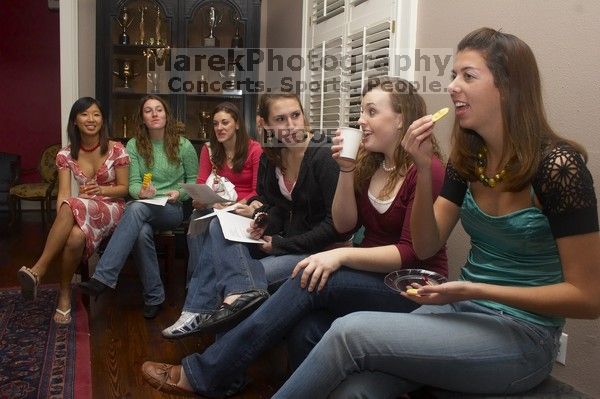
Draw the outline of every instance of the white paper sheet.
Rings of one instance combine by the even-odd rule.
[[[232,202],[228,200],[214,193],[214,192],[208,185],[204,184],[182,184],[182,188],[189,194],[191,198],[200,202],[204,204],[225,203]]]
[[[148,199],[140,199],[134,201],[160,206],[165,206],[167,202],[169,197],[167,196],[158,196],[160,197],[156,197]]]
[[[228,212],[232,211],[236,209],[238,205],[239,204],[235,203],[233,204],[228,206],[222,209],[218,210],[220,212]],[[217,211],[213,211],[213,212],[207,214],[193,220],[201,220],[210,218],[217,215]]]
[[[247,230],[252,222],[252,219],[233,213],[222,210],[216,210],[215,213],[219,220],[225,238],[231,241],[250,243],[265,243],[263,239],[256,240],[249,237]]]
[[[188,227],[188,235],[195,236],[193,235],[203,234],[208,226],[211,218],[217,215],[217,213],[213,211],[205,215],[195,218],[191,219],[190,223]],[[219,211],[226,212],[235,210],[238,204],[234,202],[234,204],[228,206]]]

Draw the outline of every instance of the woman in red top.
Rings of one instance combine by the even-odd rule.
[[[223,102],[215,107],[212,113],[214,133],[210,135],[208,143],[201,150],[197,183],[202,184],[212,184],[206,180],[213,170],[213,164],[218,175],[227,179],[234,184],[237,195],[236,201],[245,204],[245,200],[256,195],[256,187],[259,162],[262,151],[260,144],[249,137],[238,109],[235,105],[229,102]],[[220,208],[221,204],[201,204],[194,200],[194,208],[201,209],[210,206]]]
[[[250,138],[237,106],[229,102],[222,102],[212,110],[213,128],[213,134],[210,134],[209,143],[203,146],[200,155],[197,183],[210,185],[214,182],[206,182],[214,169],[217,175],[230,181],[234,185],[237,196],[234,201],[238,201],[239,213],[245,215],[252,215],[255,209],[262,205],[255,200],[251,206],[246,205],[246,200],[256,196],[256,189],[259,163],[262,152],[262,148],[258,142]],[[187,240],[189,255],[187,277],[187,283],[191,279],[195,265],[200,254],[202,241],[191,227]],[[191,221],[200,216],[210,208],[222,208],[226,206],[218,203],[212,204],[205,204],[193,199],[192,205],[195,209],[191,217]]]

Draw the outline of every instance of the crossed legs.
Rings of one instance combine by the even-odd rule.
[[[46,273],[52,261],[60,256],[61,267],[60,286],[60,292],[58,300],[57,311],[54,316],[55,321],[63,324],[71,321],[70,310],[71,306],[70,299],[70,284],[73,274],[80,262],[82,258],[85,245],[85,236],[83,232],[75,222],[71,208],[66,204],[61,204],[54,222],[49,232],[44,249],[41,255],[32,267],[28,270],[33,276],[37,276],[34,286],[34,292],[39,282]]]

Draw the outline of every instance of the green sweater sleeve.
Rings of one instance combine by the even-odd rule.
[[[134,155],[130,155],[134,166],[130,167],[129,187],[130,195],[134,198],[139,198],[144,173],[150,172],[153,174],[152,179],[152,183],[157,191],[156,196],[166,195],[167,192],[175,190],[179,191],[180,195],[179,201],[185,201],[189,196],[181,186],[182,183],[194,183],[196,179],[198,168],[198,157],[195,149],[188,139],[181,137],[180,140],[179,155],[180,161],[176,164],[170,163],[164,150],[164,146],[162,141],[156,141],[152,143],[153,147],[153,158],[154,164],[149,169],[143,159],[138,153],[135,144],[135,139],[130,140],[127,145],[128,151],[132,151]]]

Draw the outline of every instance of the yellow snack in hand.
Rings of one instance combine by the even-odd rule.
[[[406,290],[407,295],[416,296],[418,296],[418,290],[414,288],[410,288]]]
[[[449,108],[447,107],[441,109],[432,115],[432,122],[436,122],[443,117],[449,112]]]
[[[143,176],[142,188],[146,189],[151,184],[152,180],[152,173],[145,173]]]

